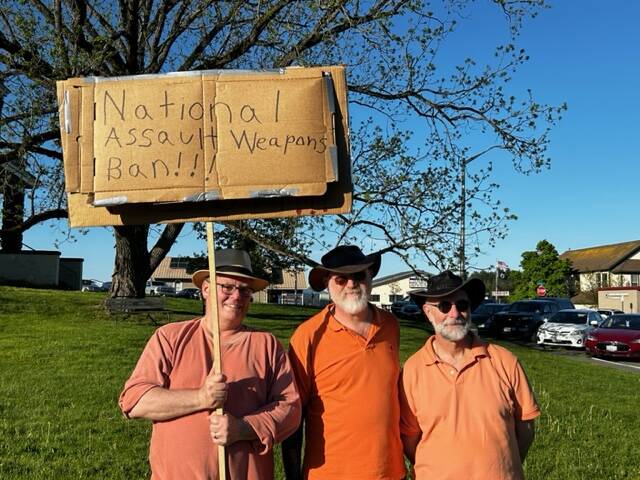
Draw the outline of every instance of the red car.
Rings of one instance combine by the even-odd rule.
[[[599,357],[634,358],[640,359],[640,315],[634,314],[624,314],[620,315],[613,315],[608,318],[596,329],[589,333],[586,340],[586,351],[593,356]]]

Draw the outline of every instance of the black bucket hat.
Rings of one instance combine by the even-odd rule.
[[[433,276],[429,279],[428,288],[409,292],[411,298],[421,309],[427,298],[439,298],[447,296],[459,290],[464,290],[467,294],[469,298],[471,310],[474,310],[484,300],[486,289],[484,284],[479,278],[473,278],[464,282],[460,276],[456,275],[449,270],[447,270],[437,275]]]
[[[248,253],[242,250],[230,249],[215,250],[216,274],[225,274],[244,279],[254,291],[258,291],[267,287],[269,283],[267,280],[255,277],[252,270],[251,261]],[[210,274],[209,270],[197,270],[192,277],[192,282],[196,287],[200,288],[204,280],[209,278]]]
[[[325,279],[331,273],[338,273],[347,274],[356,273],[370,268],[372,278],[376,276],[379,270],[381,262],[381,255],[377,253],[365,256],[358,246],[348,245],[343,245],[335,248],[324,255],[321,259],[321,264],[313,268],[309,274],[309,284],[314,291],[322,291],[326,288]]]

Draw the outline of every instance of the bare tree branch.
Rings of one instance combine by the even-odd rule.
[[[207,60],[201,63],[197,68],[200,69],[213,69],[222,68],[235,60],[247,52],[256,42],[260,35],[270,23],[286,5],[290,3],[288,0],[279,0],[269,7],[265,13],[256,19],[251,29],[244,38],[239,41],[224,54],[212,60]]]
[[[152,273],[157,268],[160,263],[166,256],[177,238],[184,227],[184,223],[175,223],[166,225],[162,233],[151,250],[149,256],[149,269]]]
[[[5,230],[0,230],[0,233],[23,232],[38,224],[48,220],[57,219],[68,218],[68,211],[65,209],[55,209],[52,210],[41,212],[30,217],[21,224]]]

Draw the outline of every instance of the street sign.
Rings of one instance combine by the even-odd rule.
[[[537,289],[536,287],[536,292],[537,296],[542,297],[546,295],[547,291],[544,285],[538,285]]]
[[[491,294],[491,296],[496,297],[507,297],[511,294],[510,293],[509,291],[492,291]]]

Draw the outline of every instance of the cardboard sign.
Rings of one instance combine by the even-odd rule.
[[[251,218],[349,212],[351,205],[351,186],[345,68],[334,67],[292,68],[275,73],[224,71],[202,72],[102,79],[72,79],[58,83],[62,142],[71,226],[112,225]]]

